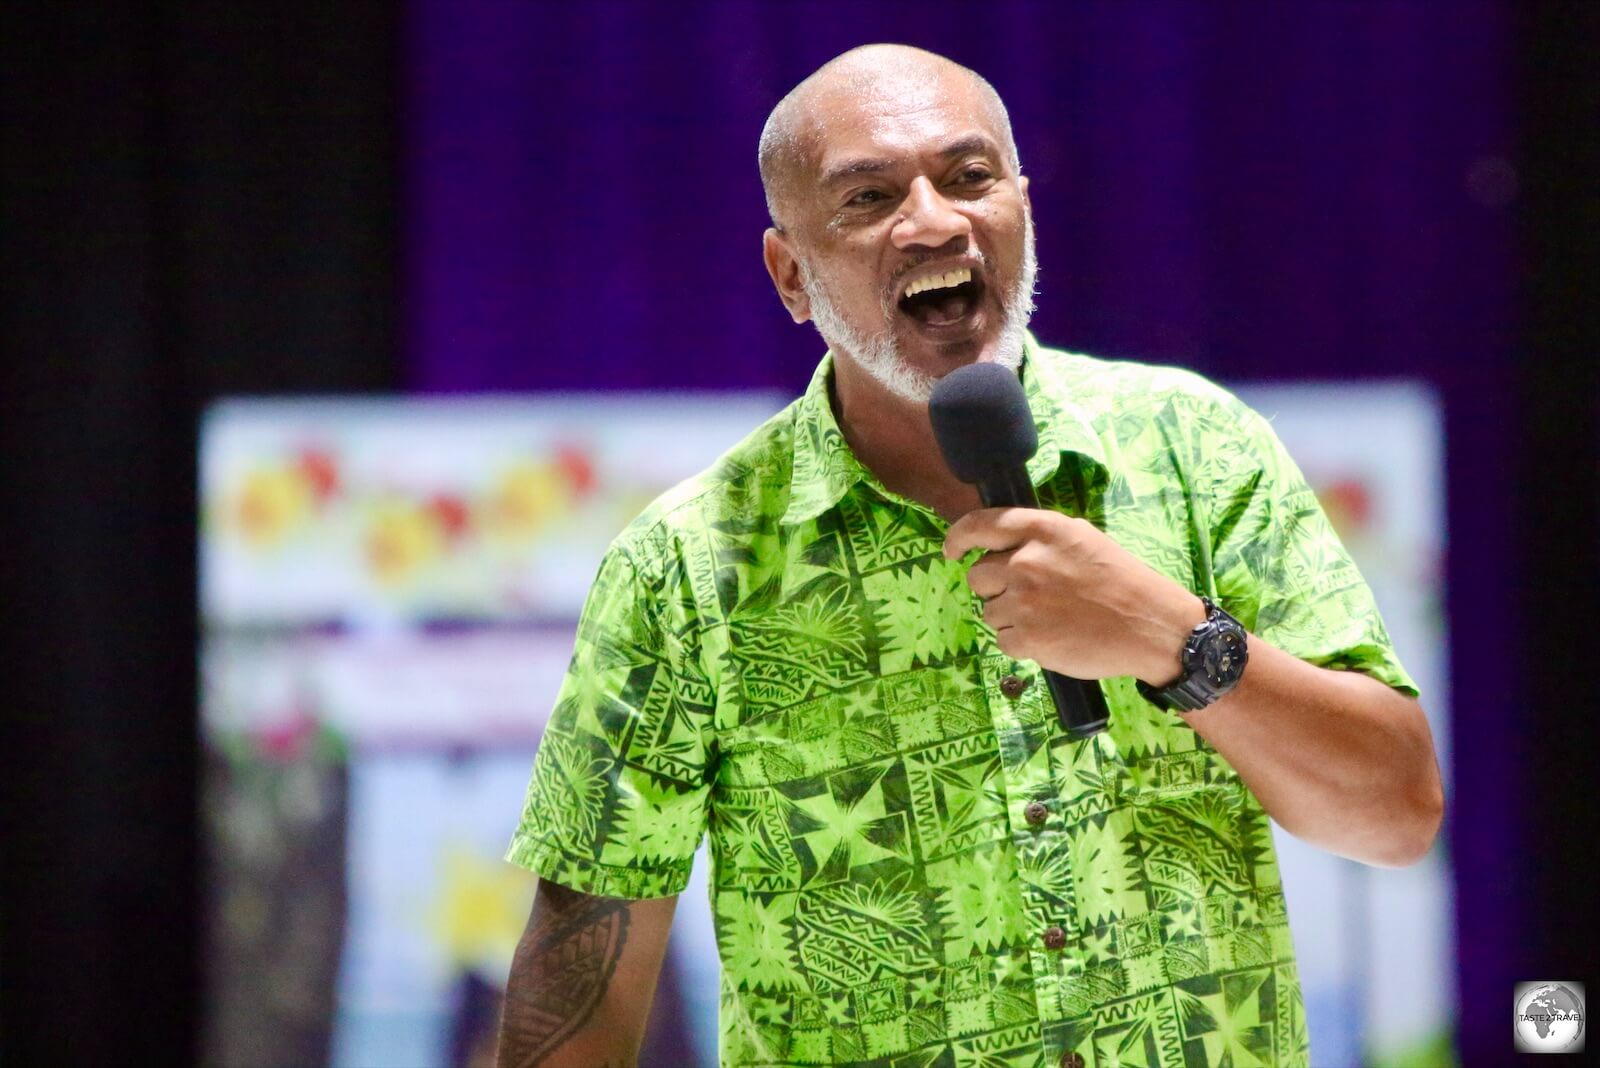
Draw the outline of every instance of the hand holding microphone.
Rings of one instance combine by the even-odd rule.
[[[1036,430],[1016,373],[987,362],[958,368],[939,381],[930,399],[931,425],[946,462],[957,479],[976,486],[984,507],[953,523],[945,544],[946,558],[958,558],[975,548],[988,551],[968,572],[968,584],[984,601],[984,619],[995,631],[998,646],[1007,654],[1040,663],[1064,728],[1075,738],[1087,737],[1105,728],[1110,713],[1096,679],[1131,674],[1154,684],[1165,684],[1180,671],[1178,656],[1189,629],[1204,617],[1200,601],[1174,581],[1152,570],[1087,521],[1040,509],[1025,464],[1038,448]]]

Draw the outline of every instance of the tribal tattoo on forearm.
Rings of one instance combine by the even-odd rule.
[[[550,882],[541,882],[531,928],[518,945],[512,971],[519,979],[508,989],[503,1018],[500,1068],[531,1068],[542,1063],[589,1020],[601,1002],[626,943],[630,901],[585,895]]]

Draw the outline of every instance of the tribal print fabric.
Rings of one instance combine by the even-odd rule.
[[[852,456],[830,411],[826,358],[807,393],[701,475],[659,499],[613,544],[590,594],[571,667],[539,752],[509,859],[554,882],[591,894],[637,899],[682,891],[701,835],[710,833],[713,911],[722,961],[721,1046],[724,1065],[1040,1066],[1304,1065],[1308,1040],[1268,818],[1226,762],[1178,718],[1142,701],[1129,678],[1104,679],[1110,729],[1079,742],[1060,729],[1038,666],[1000,654],[964,579],[967,562],[942,559],[947,523],[926,508],[886,492]],[[1044,506],[1089,519],[1154,568],[1215,600],[1264,640],[1315,664],[1365,672],[1413,694],[1363,581],[1268,424],[1222,390],[1189,373],[1054,352],[1029,344],[1022,377],[1042,443],[1029,469]]]

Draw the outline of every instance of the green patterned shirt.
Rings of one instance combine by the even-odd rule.
[[[850,452],[830,409],[826,357],[805,394],[701,474],[655,501],[610,547],[585,608],[570,669],[543,739],[509,859],[557,883],[592,894],[638,899],[681,892],[702,834],[710,834],[712,909],[723,966],[719,1041],[724,1065],[759,1066],[859,1063],[912,1066],[1133,1065],[1294,1065],[1308,1058],[1303,1008],[1268,818],[1233,769],[1182,720],[1144,702],[1128,677],[1103,680],[1111,726],[1087,741],[1070,741],[1059,725],[1037,665],[1001,654],[963,577],[968,562],[942,559],[947,523],[927,508],[886,491]],[[1269,424],[1226,392],[1189,372],[1043,350],[1030,340],[1022,377],[1042,445],[1028,467],[1044,506],[1090,520],[1153,568],[1214,599],[1264,640],[1315,664],[1361,671],[1414,694],[1361,577]]]

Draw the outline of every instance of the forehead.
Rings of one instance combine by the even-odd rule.
[[[812,179],[825,175],[843,161],[864,157],[895,159],[934,152],[954,142],[982,136],[998,149],[1003,137],[998,117],[988,97],[972,79],[957,73],[919,71],[913,77],[877,74],[845,79],[818,90],[808,104],[800,142]]]

